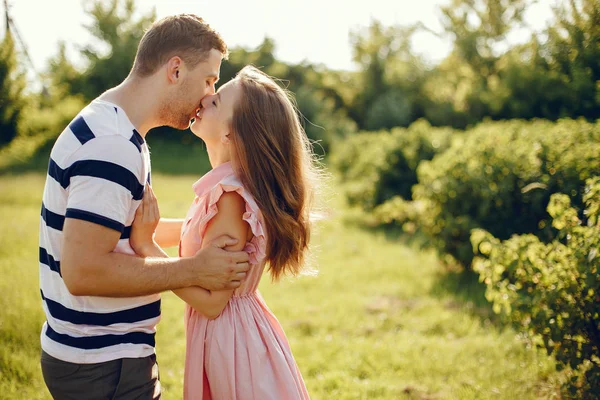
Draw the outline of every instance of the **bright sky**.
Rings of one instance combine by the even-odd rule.
[[[229,0],[225,1],[187,0],[136,0],[137,10],[144,13],[155,7],[159,18],[167,15],[185,12],[198,14],[222,34],[229,46],[256,47],[267,35],[276,41],[276,57],[284,61],[294,63],[306,60],[315,63],[322,63],[331,68],[350,70],[354,69],[348,33],[354,29],[368,26],[374,18],[386,25],[398,24],[403,25],[421,22],[435,31],[440,31],[439,16],[439,6],[450,0]],[[90,36],[83,26],[90,21],[83,10],[84,0],[8,0],[10,13],[23,39],[26,43],[37,70],[44,70],[48,58],[56,53],[58,40],[65,40],[71,56],[76,57],[76,47],[90,42]],[[448,53],[450,44],[430,34],[421,34],[415,38],[415,49],[432,61],[440,60]],[[540,0],[527,14],[526,20],[533,29],[542,29],[551,17],[550,5],[558,0]],[[516,41],[526,40],[527,35],[522,34],[512,39]],[[4,6],[2,1],[0,9],[4,17]],[[0,26],[4,25],[3,17]]]

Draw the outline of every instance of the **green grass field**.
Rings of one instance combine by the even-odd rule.
[[[357,213],[345,206],[340,196],[333,196],[330,207],[333,213],[322,225],[315,237],[317,276],[288,279],[275,285],[265,276],[260,289],[286,331],[295,356],[313,399],[556,399],[558,380],[552,361],[542,353],[530,348],[510,329],[502,327],[493,317],[481,297],[481,292],[474,282],[464,282],[447,276],[433,254],[417,250],[381,232],[365,230],[357,222]],[[40,202],[45,175],[38,172],[0,176],[0,365],[0,399],[49,399],[39,369],[39,333],[43,320],[38,284],[38,233]],[[164,294],[163,318],[159,328],[157,350],[165,399],[181,399],[184,357],[183,304],[173,294]],[[191,200],[190,186],[197,177],[154,174],[153,178],[163,217],[183,216]]]

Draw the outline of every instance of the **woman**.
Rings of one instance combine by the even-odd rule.
[[[257,291],[258,284],[266,265],[274,281],[286,274],[296,275],[301,270],[310,239],[310,212],[318,175],[310,145],[290,98],[271,78],[253,67],[245,67],[232,81],[226,84],[214,95],[204,99],[190,130],[205,142],[213,169],[193,185],[196,196],[182,227],[179,256],[190,257],[214,238],[226,234],[239,241],[227,248],[234,250],[243,249],[249,253],[251,268],[243,284],[233,291],[212,292],[198,287],[191,287],[174,291],[187,303],[185,320],[187,340],[184,391],[184,399],[309,399],[308,393],[282,328]],[[166,256],[151,238],[159,218],[157,205],[152,189],[148,187],[143,203],[136,215],[130,240],[134,249],[142,256]]]

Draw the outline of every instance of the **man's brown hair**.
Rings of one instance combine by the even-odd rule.
[[[151,75],[161,66],[174,56],[179,56],[191,69],[206,60],[210,51],[215,49],[221,52],[224,58],[227,58],[227,47],[220,35],[201,18],[193,14],[180,14],[163,18],[155,22],[143,36],[138,47],[132,71],[136,76],[145,77]]]

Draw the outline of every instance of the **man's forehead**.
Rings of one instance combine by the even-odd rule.
[[[212,76],[214,76],[218,78],[222,60],[223,57],[221,53],[214,49],[209,53],[209,55],[206,61],[207,67],[207,68],[210,72]]]
[[[209,65],[206,62],[202,64],[204,65],[199,65],[195,72],[193,73],[197,74],[197,77],[201,79],[209,79],[219,80],[219,74],[220,76],[219,70],[214,68],[214,67]]]
[[[208,79],[214,79],[218,80],[220,76],[221,58],[212,57],[210,54],[207,59],[199,63],[199,64],[196,68],[198,72],[205,76]]]

